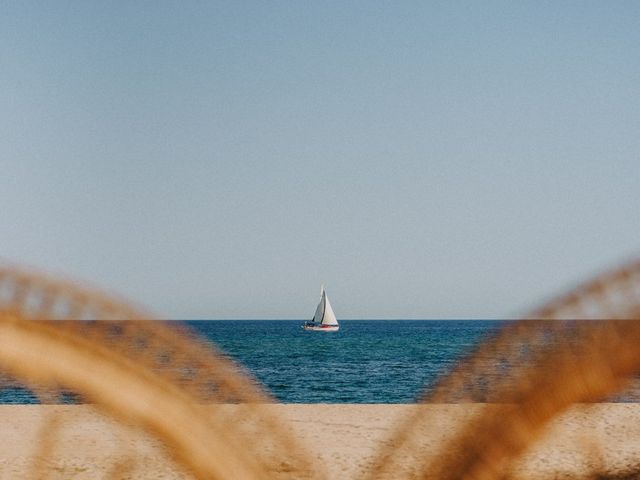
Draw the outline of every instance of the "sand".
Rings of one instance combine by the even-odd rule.
[[[48,478],[63,479],[86,479],[107,478],[116,471],[115,478],[158,479],[190,478],[166,460],[161,446],[152,439],[143,438],[132,429],[114,423],[88,406],[2,405],[0,409],[0,479],[33,479],[37,468],[45,468]],[[306,447],[309,455],[325,466],[330,479],[362,478],[381,448],[390,447],[388,440],[398,420],[415,408],[428,409],[433,422],[422,434],[424,452],[437,449],[451,431],[473,412],[486,407],[482,405],[323,405],[270,405]],[[579,478],[599,467],[613,472],[635,468],[640,460],[640,404],[599,404],[584,408],[576,408],[556,420],[547,430],[543,438],[525,456],[513,471],[521,478]],[[40,440],[45,432],[53,432],[51,446]],[[33,460],[39,456],[45,452],[46,464],[39,465]],[[398,478],[405,478],[406,472],[398,472]]]

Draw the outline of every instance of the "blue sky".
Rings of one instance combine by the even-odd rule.
[[[41,2],[12,2],[2,5],[0,33],[0,257],[98,285],[136,300],[167,318],[307,318],[313,314],[320,284],[325,283],[338,318],[502,318],[516,315],[593,274],[638,254],[640,242],[640,5],[635,2],[312,2]]]

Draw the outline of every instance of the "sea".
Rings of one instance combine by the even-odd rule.
[[[340,320],[340,331],[328,333],[303,331],[302,320],[200,320],[178,322],[189,328],[242,366],[262,385],[264,390],[278,401],[286,403],[412,403],[441,376],[446,374],[462,356],[469,352],[484,338],[490,335],[503,325],[502,321],[460,320]],[[25,387],[0,384],[0,404],[25,404],[38,403],[38,398]],[[71,394],[61,399],[61,403],[76,403],[76,398]]]
[[[427,394],[440,378],[447,375],[465,355],[470,354],[480,343],[500,330],[508,322],[496,320],[341,320],[339,332],[311,332],[302,330],[303,320],[226,320],[204,321],[176,321],[216,347],[223,354],[239,364],[277,401],[285,403],[412,403]],[[0,375],[0,404],[28,404],[39,403],[39,399],[28,389]],[[636,377],[632,388],[612,397],[606,401],[621,402],[640,402],[640,377]],[[80,403],[80,398],[71,392],[57,392],[58,403]],[[554,343],[563,339],[550,339]]]
[[[286,403],[412,403],[480,342],[500,328],[505,322],[492,320],[340,320],[340,331],[330,333],[305,331],[301,328],[303,321],[268,320],[242,321],[194,321],[185,323],[246,368],[276,400]]]

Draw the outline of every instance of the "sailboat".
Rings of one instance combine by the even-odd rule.
[[[312,321],[306,322],[303,326],[304,330],[330,332],[334,332],[339,330],[339,326],[323,285],[321,288],[321,296],[320,301],[316,309],[314,317]]]

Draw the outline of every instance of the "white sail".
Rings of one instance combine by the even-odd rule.
[[[338,325],[337,320],[330,303],[325,292],[323,296],[324,298],[324,303],[325,305],[324,310],[324,314],[321,321],[322,325]]]
[[[321,322],[323,318],[325,307],[325,295],[324,288],[321,292],[321,298],[319,303],[316,309],[315,314],[313,320],[314,323],[321,323]]]

